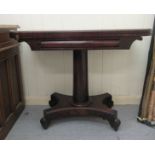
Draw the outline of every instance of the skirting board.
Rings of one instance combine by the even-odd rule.
[[[135,105],[140,103],[140,98],[142,97],[138,96],[113,96],[113,100],[115,105],[126,105],[130,104]],[[51,99],[48,97],[36,97],[32,96],[34,97],[27,96],[25,99],[26,101],[26,105],[48,105],[48,101]]]

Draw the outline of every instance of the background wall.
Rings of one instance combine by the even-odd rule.
[[[89,89],[90,95],[95,94],[106,92],[110,92],[114,97],[115,104],[139,104],[141,94],[143,85],[148,52],[150,43],[150,37],[144,37],[142,41],[135,41],[132,45],[130,50],[126,50],[108,51],[109,50],[91,51],[89,53]],[[47,51],[45,52],[31,51],[30,47],[25,43],[22,43],[20,47],[21,51],[21,57],[23,73],[24,87],[27,104],[47,104],[50,97],[50,94],[56,91],[67,94],[72,94],[72,51]],[[153,22],[153,15],[79,15],[58,15],[54,14],[52,15],[0,15],[0,24],[17,24],[21,27],[20,30],[52,30],[95,29],[117,29],[148,28],[152,28]]]

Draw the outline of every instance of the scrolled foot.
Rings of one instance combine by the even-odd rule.
[[[45,118],[43,117],[40,121],[41,124],[44,129],[47,129],[49,125],[49,121]]]
[[[105,96],[103,100],[103,104],[110,108],[113,107],[112,95],[111,95],[107,93],[106,95],[105,93]]]
[[[50,107],[51,107],[55,106],[58,102],[59,100],[56,94],[52,94],[51,96],[51,100],[49,102]]]
[[[117,118],[116,118],[112,120],[109,120],[109,122],[112,128],[116,131],[117,131],[121,123],[121,121]]]

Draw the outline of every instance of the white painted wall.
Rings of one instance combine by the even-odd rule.
[[[108,51],[109,50],[91,51],[89,53],[89,89],[90,95],[97,94],[105,92],[110,92],[114,97],[115,104],[138,104],[142,91],[143,84],[147,60],[147,56],[150,43],[150,37],[144,37],[142,41],[135,41],[130,50],[126,50]],[[72,94],[72,51],[49,51],[43,52],[31,51],[30,47],[26,43],[22,43],[20,47],[21,51],[21,55],[23,74],[24,85],[27,104],[47,104],[50,97],[50,94],[56,91],[67,94]],[[95,29],[117,29],[148,28],[152,28],[153,22],[153,15],[79,15],[58,15],[54,14],[52,15],[0,15],[0,24],[17,24],[21,26],[20,30],[52,30]]]

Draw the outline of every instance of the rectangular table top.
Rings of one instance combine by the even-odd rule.
[[[129,49],[132,43],[136,40],[142,40],[142,37],[151,35],[151,29],[122,29],[118,30],[80,30],[60,31],[22,31],[12,32],[11,35],[16,38],[20,41],[25,41],[31,46],[32,50],[49,50],[64,49],[62,50],[69,49]]]

